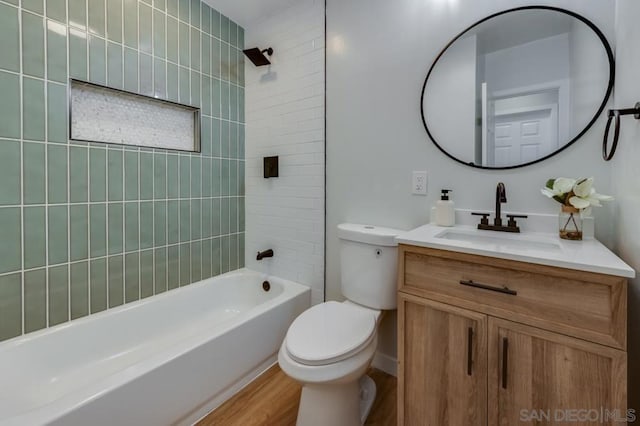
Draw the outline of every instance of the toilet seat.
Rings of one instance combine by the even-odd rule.
[[[295,361],[305,365],[315,366],[331,364],[348,358],[368,345],[375,338],[377,317],[375,311],[361,308],[351,304],[329,301],[315,306],[302,313],[290,326],[285,339],[285,347],[289,356]]]

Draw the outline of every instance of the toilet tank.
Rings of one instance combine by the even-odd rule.
[[[338,229],[338,236],[340,240],[340,262],[342,295],[349,300],[374,309],[388,310],[397,308],[396,288],[397,272],[397,245],[395,238],[401,231],[394,229],[368,225],[352,224],[339,224]]]

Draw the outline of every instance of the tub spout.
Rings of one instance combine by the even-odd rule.
[[[272,249],[267,249],[267,250],[260,252],[257,253],[257,258],[256,258],[258,261],[264,259],[262,258],[273,257],[274,255],[274,253]]]

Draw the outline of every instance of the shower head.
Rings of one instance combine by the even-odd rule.
[[[270,56],[273,54],[273,49],[270,47],[261,51],[258,47],[249,49],[243,50],[244,54],[250,59],[255,66],[260,66],[272,64],[264,53],[266,52],[267,55]]]

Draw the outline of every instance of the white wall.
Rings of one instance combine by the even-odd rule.
[[[340,300],[338,244],[336,225],[342,222],[359,222],[409,229],[428,222],[430,206],[436,201],[440,188],[451,188],[457,207],[493,211],[496,182],[506,183],[508,203],[503,209],[513,211],[557,213],[558,204],[542,196],[539,190],[548,178],[558,176],[595,176],[597,189],[603,193],[611,193],[611,167],[601,161],[600,152],[604,122],[602,118],[577,144],[545,162],[519,169],[503,171],[484,171],[464,166],[447,158],[429,140],[420,118],[420,91],[427,72],[436,55],[455,35],[479,19],[498,11],[532,3],[524,0],[327,0],[327,298]],[[562,7],[579,13],[591,20],[612,40],[614,28],[614,12],[611,1],[593,0],[542,0],[535,3]],[[611,206],[595,210],[597,235],[605,244],[612,245]],[[381,331],[381,351],[395,357],[395,315],[389,315]],[[410,195],[411,170],[429,170],[429,193],[427,197]]]
[[[550,37],[533,41],[528,43],[492,52],[485,55],[485,77],[491,92],[514,89],[562,80],[569,78],[569,43],[568,34],[564,33]]]
[[[246,265],[250,268],[312,286],[312,299],[315,304],[324,299],[324,2],[320,0],[300,0],[284,9],[272,11],[272,15],[259,22],[248,25],[245,31],[245,47],[273,48],[272,66],[256,67],[247,59],[245,66],[246,130]],[[263,156],[279,155],[279,178],[264,179],[262,163]],[[256,251],[274,248],[274,258],[256,261]]]
[[[601,42],[586,24],[575,22],[569,34],[570,48],[571,100],[572,107],[571,128],[571,133],[575,135],[591,119],[593,114],[588,113],[593,109],[592,105],[599,105],[607,88],[607,84],[597,84],[605,79],[609,72],[608,63],[605,52],[601,46]]]
[[[630,117],[626,117],[621,120],[622,124],[618,151],[610,164],[616,201],[616,208],[614,219],[616,224],[615,239],[616,252],[640,273],[640,122]],[[637,76],[637,71],[640,67],[640,51],[638,47],[640,40],[640,27],[637,22],[640,15],[640,3],[636,0],[617,0],[616,23],[616,62],[617,70],[614,103],[616,108],[631,108],[640,98],[640,83]],[[629,407],[640,411],[640,278],[629,281],[628,304],[628,355],[629,377]]]
[[[430,76],[426,90],[429,96],[424,98],[425,115],[430,118],[427,123],[431,132],[437,140],[446,135],[453,143],[448,146],[448,152],[455,157],[469,162],[474,160],[476,123],[477,69],[477,38],[476,34],[459,39],[448,51],[446,55],[442,56]],[[442,99],[449,103],[443,105],[431,101],[435,99]]]

